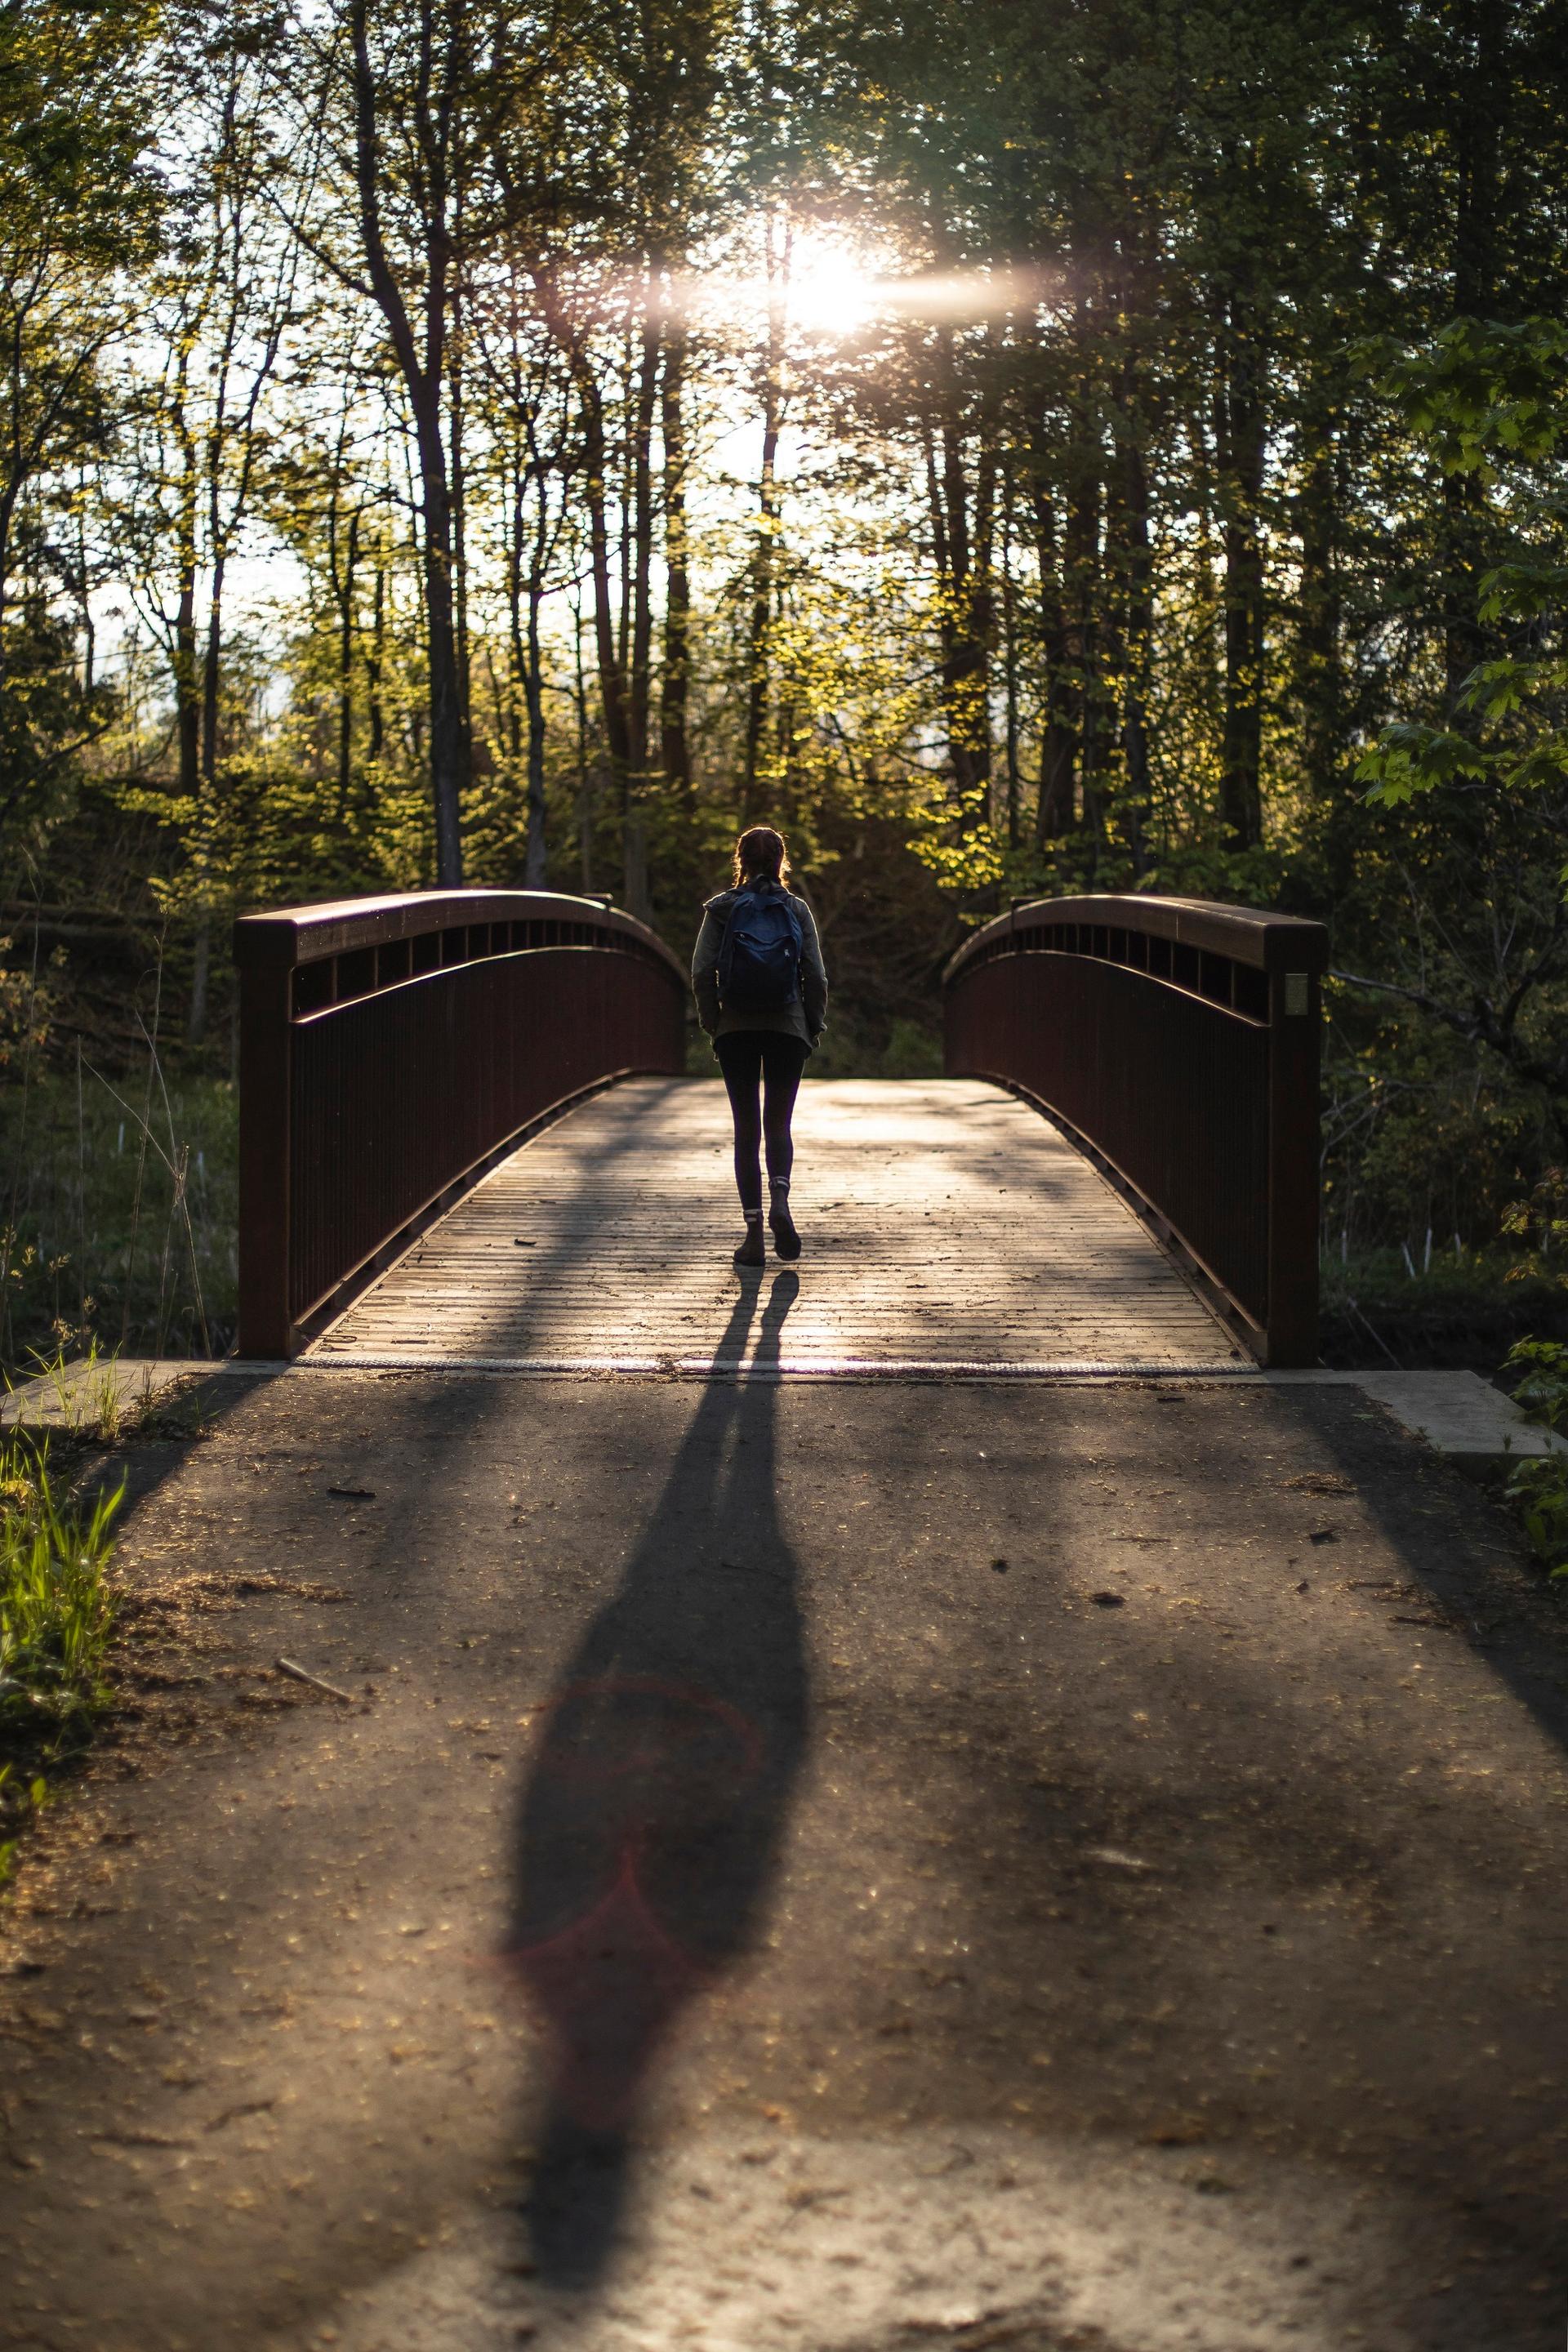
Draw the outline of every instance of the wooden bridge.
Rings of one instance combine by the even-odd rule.
[[[717,1081],[689,1078],[686,972],[651,931],[595,900],[474,890],[357,901],[242,919],[236,930],[242,984],[241,1351],[251,1358],[541,1371],[737,1371],[721,1344],[735,1291],[727,1110]],[[985,1374],[1163,1373],[1310,1363],[1316,1351],[1318,989],[1327,939],[1317,924],[1203,902],[1123,896],[1022,904],[968,940],[946,973],[947,1080],[808,1083],[800,1109],[797,1202],[807,1247],[779,1373]]]

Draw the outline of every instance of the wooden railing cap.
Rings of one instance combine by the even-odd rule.
[[[552,892],[468,889],[444,892],[430,891],[351,898],[255,913],[238,918],[233,929],[236,963],[286,968],[462,925],[527,920],[585,923],[636,940],[658,954],[685,982],[685,967],[656,933],[623,910],[595,898]]]
[[[981,949],[1018,930],[1065,923],[1104,927],[1164,938],[1270,971],[1291,970],[1320,973],[1327,967],[1329,941],[1325,925],[1270,910],[1202,899],[1130,893],[1078,896],[1023,901],[980,929],[959,947],[944,970],[944,983],[951,983]]]

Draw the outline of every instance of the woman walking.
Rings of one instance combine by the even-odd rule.
[[[733,887],[707,901],[691,972],[700,1018],[713,1045],[727,1087],[733,1121],[735,1178],[746,1224],[745,1238],[733,1254],[738,1266],[763,1264],[761,1145],[765,1145],[772,1232],[780,1259],[798,1258],[802,1245],[789,1209],[793,1150],[791,1118],[802,1069],[826,1026],[826,978],[815,922],[807,904],[788,888],[790,870],[784,839],[772,827],[755,826],[741,834],[734,854]]]

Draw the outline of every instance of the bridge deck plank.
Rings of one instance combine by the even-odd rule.
[[[973,1081],[820,1081],[804,1086],[796,1122],[795,1212],[805,1238],[800,1296],[787,1321],[783,1370],[894,1366],[1225,1365],[1241,1362],[1232,1341],[1110,1188],[1045,1120],[999,1090]],[[700,1368],[711,1360],[737,1294],[730,1253],[738,1236],[724,1094],[717,1082],[648,1079],[624,1084],[553,1126],[497,1169],[350,1309],[311,1350],[318,1361]]]

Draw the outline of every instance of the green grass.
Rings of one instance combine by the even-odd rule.
[[[15,1381],[27,1377],[51,1358],[81,1354],[94,1338],[104,1350],[151,1356],[219,1355],[233,1342],[237,1289],[237,1103],[233,1085],[211,1078],[148,1088],[146,1076],[107,1084],[84,1072],[79,1097],[74,1076],[36,1077],[27,1088],[9,1076],[0,1088],[0,1363]]]
[[[855,1077],[890,1079],[940,1077],[942,1074],[942,1046],[939,1031],[902,1017],[893,1021],[884,1035],[861,1030],[849,1016],[830,1011],[829,1026],[807,1066],[807,1076],[819,1078]]]
[[[115,1616],[106,1573],[113,1552],[112,1527],[124,1490],[99,1491],[87,1502],[61,1500],[50,1473],[47,1442],[18,1433],[0,1441],[0,1885],[8,1874],[19,1832],[47,1797],[49,1774],[79,1754],[110,1696],[104,1669]]]

